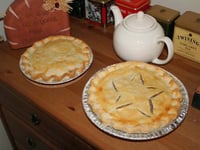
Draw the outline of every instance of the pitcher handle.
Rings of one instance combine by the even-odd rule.
[[[168,55],[166,59],[162,60],[164,59],[161,59],[157,58],[152,61],[152,63],[159,64],[165,64],[169,62],[172,58],[174,54],[174,51],[173,44],[170,38],[165,36],[165,37],[160,38],[159,37],[158,42],[164,42],[166,44],[167,48]]]

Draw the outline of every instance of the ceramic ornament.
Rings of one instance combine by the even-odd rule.
[[[42,39],[48,36],[53,35],[70,35],[69,17],[67,12],[71,9],[69,5],[68,4],[72,1],[70,0],[15,0],[8,8],[6,12],[6,15],[4,19],[4,27],[6,36],[9,44],[10,44],[11,48],[16,49],[31,46],[34,42]]]

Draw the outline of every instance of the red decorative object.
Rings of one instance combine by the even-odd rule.
[[[139,11],[143,11],[147,10],[150,6],[150,0],[115,0],[115,4],[119,7],[123,16],[124,17],[132,13],[137,13]]]
[[[67,3],[63,3],[63,0],[15,0],[8,8],[6,12],[6,15],[4,19],[4,27],[7,38],[8,41],[11,47],[11,48],[16,49],[30,46],[31,45],[36,41],[37,41],[51,35],[69,35],[70,33],[69,21],[69,17],[67,13],[68,9],[70,9],[68,4]]]

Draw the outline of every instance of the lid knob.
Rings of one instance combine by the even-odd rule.
[[[137,20],[139,21],[143,21],[144,17],[144,13],[141,11],[137,13]]]
[[[125,28],[129,30],[129,31],[138,32],[145,32],[153,30],[157,26],[157,22],[156,21],[152,16],[148,15],[141,11],[140,11],[136,14],[132,14],[126,17],[123,24]]]

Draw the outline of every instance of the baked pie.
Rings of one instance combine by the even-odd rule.
[[[134,62],[130,61],[109,66],[103,69],[98,72],[90,79],[87,91],[87,103],[91,108],[94,114],[96,114],[102,124],[127,133],[148,133],[157,129],[164,127],[177,118],[179,111],[181,105],[182,97],[179,87],[174,79],[168,72],[161,68],[150,64],[139,62]]]
[[[22,71],[26,76],[32,80],[37,81],[43,83],[61,83],[67,81],[76,77],[83,73],[90,65],[93,58],[91,50],[87,44],[81,40],[71,36],[57,35],[59,36],[51,36],[36,42],[21,55],[20,62],[20,67]]]

